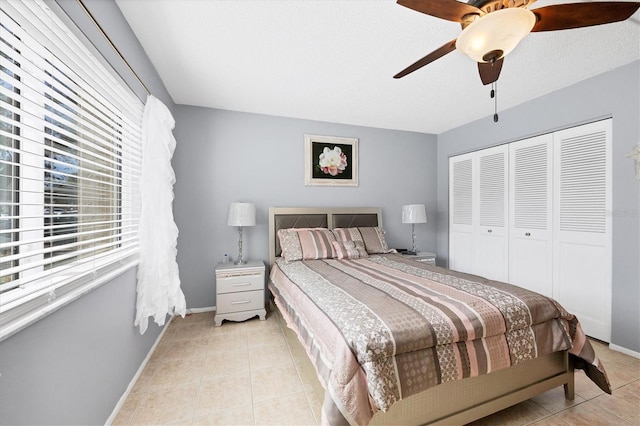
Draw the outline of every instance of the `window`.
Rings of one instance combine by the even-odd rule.
[[[45,1],[3,2],[0,18],[0,229],[0,340],[9,335],[135,264],[138,250],[137,233],[140,212],[138,184],[141,166],[141,128],[143,104],[89,46],[74,35],[75,29],[66,25],[61,17],[51,11]]]

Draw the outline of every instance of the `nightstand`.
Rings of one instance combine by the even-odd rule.
[[[422,262],[435,266],[436,262],[436,255],[435,253],[427,252],[419,252],[415,255],[401,254],[404,256],[420,262]]]
[[[216,283],[216,312],[214,322],[215,327],[221,326],[223,320],[243,321],[258,315],[262,321],[266,319],[265,300],[265,264],[261,261],[252,261],[242,265],[219,263],[215,269]]]

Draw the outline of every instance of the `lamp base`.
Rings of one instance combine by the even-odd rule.
[[[239,225],[238,229],[239,233],[238,246],[238,256],[235,262],[233,263],[236,265],[241,265],[246,264],[246,263],[243,258],[242,237],[243,231],[243,227]]]
[[[418,253],[417,252],[418,250],[416,244],[415,223],[412,223],[412,248],[411,250],[412,254]]]

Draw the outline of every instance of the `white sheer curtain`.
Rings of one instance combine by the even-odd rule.
[[[156,324],[164,325],[167,314],[185,316],[186,304],[181,288],[176,258],[178,229],[174,221],[172,210],[173,195],[173,186],[176,178],[170,163],[176,144],[172,132],[175,122],[170,112],[164,104],[150,94],[145,105],[142,130],[143,156],[141,183],[142,205],[139,231],[140,247],[140,260],[138,268],[137,297],[135,325],[140,327],[141,335],[147,330],[149,316],[153,316]]]

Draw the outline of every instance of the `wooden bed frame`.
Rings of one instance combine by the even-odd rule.
[[[485,375],[444,383],[402,400],[393,405],[387,413],[379,412],[374,415],[370,425],[415,424],[465,424],[502,410],[559,386],[564,386],[565,399],[574,400],[574,369],[566,350],[540,357],[512,367]],[[274,263],[276,258],[280,253],[277,231],[284,228],[321,227],[332,229],[337,227],[370,226],[378,226],[382,224],[381,212],[379,208],[274,208],[269,211],[270,266]],[[318,380],[316,388],[321,388]]]

